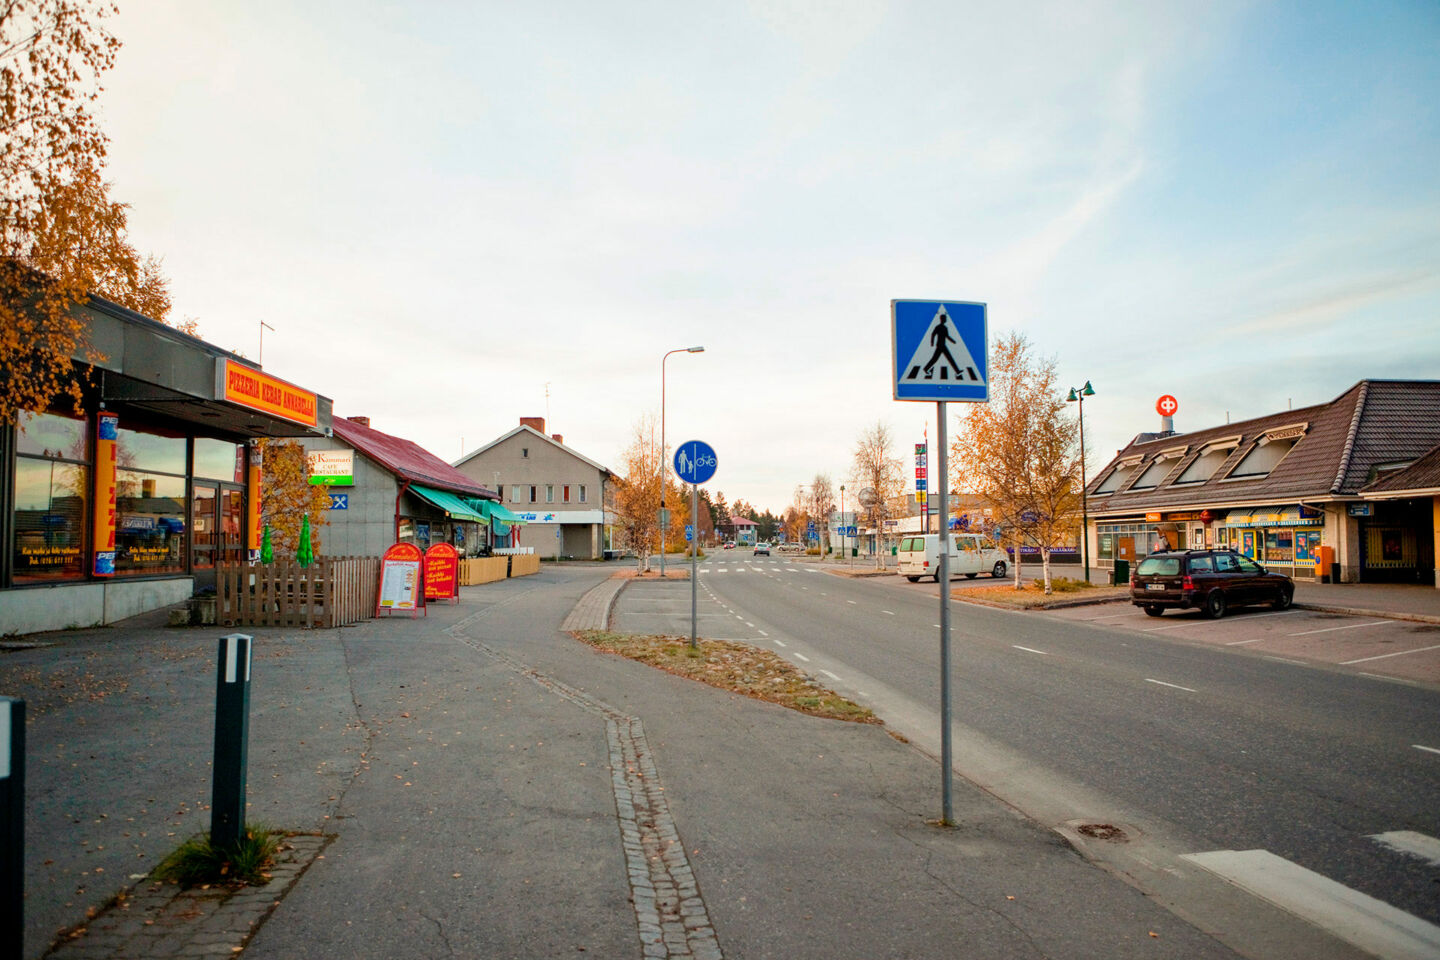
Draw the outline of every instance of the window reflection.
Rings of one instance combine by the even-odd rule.
[[[127,469],[117,470],[116,525],[116,573],[161,573],[184,572],[186,563],[185,542],[185,481],[183,477],[174,477]]]

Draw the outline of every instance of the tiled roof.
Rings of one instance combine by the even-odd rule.
[[[1372,479],[1375,466],[1414,459],[1440,443],[1440,381],[1391,381],[1361,381],[1331,402],[1184,434],[1142,435],[1125,447],[1090,483],[1087,500],[1091,513],[1106,513],[1352,495]],[[1267,432],[1305,423],[1305,435],[1266,477],[1251,479],[1224,479]],[[1174,482],[1211,442],[1238,437],[1239,441],[1208,481],[1177,486]],[[1133,491],[1126,488],[1160,453],[1184,446],[1184,453],[1154,489]],[[1143,461],[1129,480],[1109,496],[1093,494],[1118,462],[1138,459]]]
[[[1362,489],[1363,493],[1368,494],[1401,491],[1430,490],[1440,490],[1440,446],[1437,446],[1405,468],[1385,474]]]
[[[498,499],[496,493],[484,487],[411,441],[390,435],[341,417],[335,417],[332,424],[333,434],[402,479],[446,490],[483,498]]]
[[[732,516],[730,519],[730,524],[738,526],[758,526],[755,522],[741,516]]]
[[[528,433],[585,463],[603,474],[614,476],[613,472],[603,465],[589,458],[551,437],[526,424],[522,424],[455,461],[453,466],[458,467],[480,456],[501,443],[520,433]]]

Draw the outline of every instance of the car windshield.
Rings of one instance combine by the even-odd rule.
[[[1142,560],[1137,569],[1137,575],[1142,576],[1154,575],[1159,576],[1173,576],[1179,574],[1180,566],[1180,557],[1152,557]]]

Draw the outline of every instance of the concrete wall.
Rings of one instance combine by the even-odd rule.
[[[194,580],[189,577],[157,580],[97,582],[33,587],[6,591],[0,604],[0,635],[15,635],[111,623],[142,613],[184,601],[194,593]]]

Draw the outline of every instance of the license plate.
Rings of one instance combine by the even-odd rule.
[[[1152,583],[1154,582],[1146,584],[1146,589],[1150,591],[1162,591],[1166,589],[1165,583]]]

